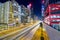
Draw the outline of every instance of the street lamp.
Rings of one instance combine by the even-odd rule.
[[[20,19],[16,18],[16,22],[17,21]]]

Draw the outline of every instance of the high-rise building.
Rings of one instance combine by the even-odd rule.
[[[0,11],[1,16],[0,21],[1,24],[7,24],[8,25],[13,23],[14,22],[13,17],[14,19],[13,14],[12,5],[11,1],[8,1],[4,3],[0,6],[1,10],[0,8],[1,13]]]
[[[14,2],[10,1],[8,1],[4,3],[0,6],[0,23],[3,24],[7,24],[9,26],[13,26],[15,23],[15,26],[18,21],[19,23],[19,11],[18,6],[19,6],[17,2],[13,1]]]
[[[20,13],[18,13],[19,23],[21,23],[21,6],[19,4],[18,8],[18,12]]]
[[[7,22],[8,20],[8,15],[9,13],[8,14],[9,10],[8,6],[9,8],[9,3],[7,2],[5,3],[3,3],[0,7],[0,12],[1,10],[0,15],[1,13],[0,23],[9,23]],[[7,10],[7,8],[8,8],[8,9]]]
[[[21,15],[20,16],[21,12],[21,8],[19,4],[14,0],[12,2],[13,7],[14,19],[16,24],[22,23],[21,22],[21,17],[20,19]]]
[[[31,18],[31,9],[28,8],[23,5],[19,5],[15,0],[11,0],[13,1],[8,1],[1,4],[0,2],[1,6],[0,4],[0,24],[6,24],[8,26],[15,26],[21,23],[25,23],[30,22]]]
[[[26,22],[24,23],[30,22],[31,15],[29,14],[31,14],[31,10],[26,7],[23,5],[21,5],[21,22]]]
[[[29,11],[28,16],[28,22],[31,22],[31,18],[32,14],[31,16],[32,12],[32,5],[31,2],[28,6],[27,4],[28,13]]]

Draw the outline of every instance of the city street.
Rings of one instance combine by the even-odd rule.
[[[41,30],[43,30],[43,34],[44,40],[49,40],[49,38],[47,34],[45,29],[40,27],[40,21],[35,22],[37,23],[33,23],[35,24],[30,26],[32,27],[21,28],[23,29],[18,29],[18,32],[17,29],[14,33],[14,31],[10,33],[9,31],[10,34],[6,34],[5,36],[1,36],[0,37],[1,40],[38,40],[36,39],[40,40],[41,34]],[[1,35],[4,33],[2,31]]]
[[[2,32],[0,32],[0,38],[2,40],[3,39],[3,40],[11,40],[12,39],[13,40],[13,39],[15,36],[19,36],[19,33],[22,37],[23,35],[27,35],[23,33],[26,33],[30,31],[34,28],[35,25],[38,25],[36,24],[37,22],[36,23],[32,23],[32,24],[30,23],[30,26],[27,25],[28,26],[21,29],[21,27],[20,28],[17,28],[12,30],[11,28],[10,30],[2,31]],[[31,25],[35,24],[34,26]],[[31,27],[32,26],[32,27]],[[36,28],[35,29],[36,29]],[[11,31],[11,32],[10,32]]]
[[[60,40],[60,0],[0,0],[0,40]]]
[[[6,34],[4,38],[4,36],[1,36],[3,33],[4,32],[0,33],[0,38],[2,40],[41,40],[41,34],[42,36],[44,39],[45,40],[60,40],[60,32],[53,28],[44,23],[43,24],[43,28],[41,28],[40,23],[40,21],[36,21],[38,22],[34,23],[34,25],[32,25],[29,27],[24,28],[20,29],[20,28],[14,32],[14,31],[10,33],[11,32],[7,31],[11,34]],[[42,33],[42,31],[43,31],[43,32]],[[6,31],[6,33],[7,33],[7,32]],[[42,35],[42,34],[43,34],[44,35]]]

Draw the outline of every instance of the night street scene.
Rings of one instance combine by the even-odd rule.
[[[60,40],[60,0],[0,0],[0,40]]]

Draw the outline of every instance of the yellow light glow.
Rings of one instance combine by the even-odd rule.
[[[43,28],[43,31],[45,31],[47,30]]]
[[[17,18],[16,20],[18,21],[20,19]]]

